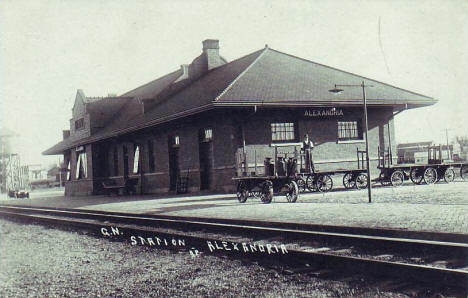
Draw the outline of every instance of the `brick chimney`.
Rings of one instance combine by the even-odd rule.
[[[203,46],[203,55],[205,56],[207,65],[207,69],[208,71],[224,64],[219,54],[219,40],[213,39],[207,39],[202,42]]]
[[[70,130],[64,130],[62,131],[63,133],[63,140],[68,139],[66,138],[70,137]]]

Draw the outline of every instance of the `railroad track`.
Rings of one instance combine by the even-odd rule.
[[[126,241],[133,245],[143,245],[157,248],[186,249],[192,254],[221,254],[258,260],[272,264],[287,265],[289,273],[319,270],[331,270],[345,274],[361,274],[391,278],[425,284],[433,288],[455,288],[459,293],[466,294],[468,290],[468,249],[467,234],[458,234],[400,231],[401,230],[355,228],[285,223],[273,223],[205,218],[120,213],[77,209],[56,209],[13,206],[0,206],[0,215],[25,221],[83,230],[96,235],[112,239]]]

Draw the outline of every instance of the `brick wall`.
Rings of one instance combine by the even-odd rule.
[[[304,133],[308,133],[315,144],[314,160],[318,169],[323,170],[356,167],[356,149],[365,150],[365,141],[346,143],[337,142],[337,120],[362,119],[362,109],[348,109],[344,116],[318,119],[302,116],[303,109],[260,110],[255,113],[249,107],[248,111],[213,111],[197,117],[187,118],[158,127],[144,130],[110,140],[104,144],[86,145],[88,156],[88,180],[75,181],[76,152],[71,151],[72,181],[67,183],[67,194],[88,193],[98,192],[101,177],[95,177],[93,187],[92,178],[93,157],[92,149],[102,145],[106,147],[110,177],[123,183],[123,145],[127,146],[129,176],[141,180],[141,174],[133,174],[134,143],[138,143],[142,157],[143,181],[143,189],[145,193],[167,193],[169,189],[169,151],[168,140],[170,136],[178,135],[180,140],[179,153],[179,166],[183,177],[189,172],[189,191],[194,192],[200,190],[199,131],[209,127],[213,130],[212,149],[212,169],[210,190],[216,192],[231,192],[235,190],[235,184],[231,178],[235,175],[236,153],[242,145],[242,124],[244,128],[246,145],[265,149],[265,154],[271,151],[271,122],[297,122],[297,141],[302,141]],[[394,141],[394,132],[391,108],[371,108],[369,112],[369,130],[370,156],[372,160],[377,157],[377,146],[388,145],[388,119],[390,118],[390,135]],[[148,140],[152,140],[155,168],[153,172],[149,172]],[[113,147],[118,149],[118,174],[114,173]],[[259,156],[257,160],[259,168],[263,167],[263,157]],[[375,169],[377,163],[373,160],[371,169]],[[254,163],[250,156],[249,163]],[[138,191],[142,182],[139,181]],[[395,154],[397,149],[393,146]]]

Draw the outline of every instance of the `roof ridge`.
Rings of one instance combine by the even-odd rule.
[[[257,52],[261,51],[262,50],[258,50],[251,53],[247,54],[232,61],[226,63],[209,71],[194,79],[190,80],[188,84],[180,89],[171,94],[168,95],[162,98],[153,106],[147,111],[145,111],[145,114],[158,108],[159,105],[170,100],[176,95],[181,92],[182,92],[186,89],[195,84],[201,79],[205,76],[212,72],[214,72],[242,59],[243,59]],[[167,86],[162,90],[165,90],[171,86],[177,78],[176,78]],[[135,115],[130,118],[130,120],[134,120],[141,115]]]
[[[219,100],[240,78],[265,54],[265,52],[270,48],[266,47],[265,47],[259,55],[234,79],[213,101],[215,102]]]
[[[417,95],[425,97],[430,99],[437,100],[432,97],[428,96],[415,92],[395,86],[390,84],[365,77],[361,75],[350,72],[326,65],[316,62],[303,58],[290,54],[277,50],[271,48],[269,49],[278,53],[282,54],[301,60],[318,65],[331,69],[335,70],[349,74],[360,77],[360,78],[374,82],[388,86],[394,88],[407,92]]]
[[[169,76],[176,73],[177,72],[181,70],[179,69],[176,70],[161,76],[144,84],[137,87],[122,94],[117,96],[118,97],[135,97],[133,96],[125,96],[125,95],[138,89],[148,85],[156,81],[160,80]],[[178,77],[171,82],[171,84],[178,78]]]

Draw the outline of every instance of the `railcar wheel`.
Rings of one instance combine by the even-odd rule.
[[[391,185],[395,187],[400,186],[403,184],[404,180],[404,175],[403,171],[399,170],[393,172],[390,178],[391,184]]]
[[[331,190],[333,186],[333,181],[330,175],[321,175],[317,180],[317,189],[321,192],[327,192]]]
[[[343,177],[343,184],[346,189],[350,189],[354,188],[356,183],[355,179],[353,179],[353,174],[351,173],[346,173]]]
[[[262,192],[260,191],[251,191],[250,195],[254,197],[255,198],[259,199],[261,196]]]
[[[366,188],[368,184],[367,175],[366,173],[360,173],[356,178],[356,180],[355,184],[357,189],[362,189]]]
[[[271,202],[273,197],[273,185],[271,181],[268,180],[263,183],[262,190],[261,201],[266,204],[272,203]]]
[[[306,186],[309,190],[310,191],[312,192],[317,190],[317,186],[314,180],[314,176],[312,175],[308,175],[306,181]]]
[[[413,183],[418,185],[422,183],[424,177],[424,173],[423,169],[419,168],[412,168],[410,171],[410,178]]]
[[[381,172],[379,175],[379,180],[382,186],[387,186],[391,185],[391,183],[390,179],[386,176],[384,172]]]
[[[239,181],[237,188],[237,197],[239,202],[241,203],[245,203],[249,195],[249,194],[246,183],[243,181]]]
[[[429,167],[425,169],[423,177],[425,183],[428,184],[433,184],[437,181],[438,177],[436,169],[432,168],[433,167]]]
[[[460,175],[462,179],[466,181],[467,179],[468,181],[468,165],[463,165],[460,169]]]
[[[295,181],[292,181],[288,184],[287,185],[288,189],[286,193],[286,198],[288,202],[292,203],[296,202],[299,194],[299,190],[298,185]]]
[[[454,168],[447,168],[444,172],[444,179],[446,183],[448,183],[453,182],[455,177],[455,173],[453,169]]]
[[[307,187],[306,184],[306,183],[302,177],[300,177],[296,179],[296,183],[298,187],[298,191],[301,192],[305,192]]]

